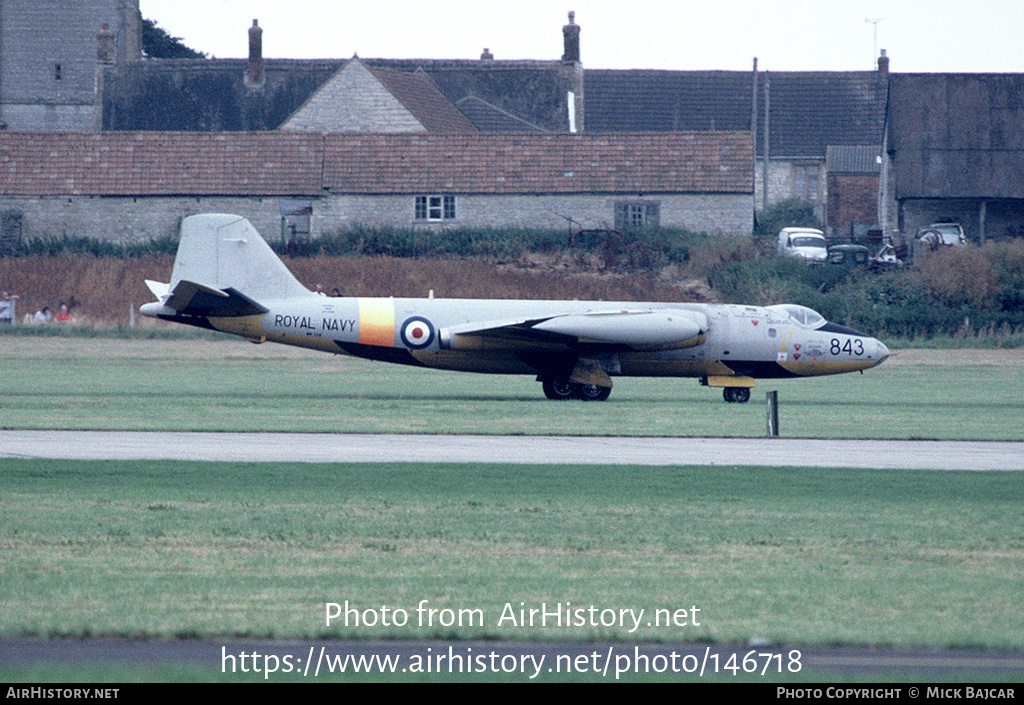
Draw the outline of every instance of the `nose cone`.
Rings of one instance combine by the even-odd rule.
[[[888,348],[881,342],[877,340],[874,340],[876,351],[876,366],[881,364],[889,358],[890,352]]]

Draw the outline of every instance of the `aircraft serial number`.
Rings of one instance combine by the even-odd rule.
[[[837,338],[832,338],[830,344],[830,354],[835,355],[846,354],[860,356],[865,352],[863,340],[850,338],[843,341]]]

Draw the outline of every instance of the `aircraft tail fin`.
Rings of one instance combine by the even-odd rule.
[[[216,300],[225,294],[234,299],[231,307],[243,310],[250,304],[266,311],[257,301],[284,299],[313,295],[291,273],[258,232],[245,218],[236,215],[216,214],[204,214],[185,218],[182,223],[180,241],[169,286],[172,296],[164,303],[180,311],[173,303],[176,298],[180,304],[185,298],[179,298],[179,290],[198,306],[203,296],[210,297],[216,308],[224,308],[225,302]]]

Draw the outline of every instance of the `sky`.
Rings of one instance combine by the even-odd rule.
[[[749,70],[756,56],[760,71],[853,71],[874,69],[879,50],[886,49],[893,73],[1024,72],[1024,4],[1019,0],[571,0],[560,3],[549,0],[179,0],[140,0],[141,13],[190,47],[218,58],[241,58],[248,55],[247,31],[255,18],[263,29],[264,58],[415,58],[478,59],[485,46],[498,59],[560,59],[563,50],[561,29],[572,9],[581,28],[581,61],[589,69]]]

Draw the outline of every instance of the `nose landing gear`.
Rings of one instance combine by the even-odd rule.
[[[723,396],[725,401],[729,403],[746,403],[750,397],[750,389],[745,387],[725,387],[723,390]]]

